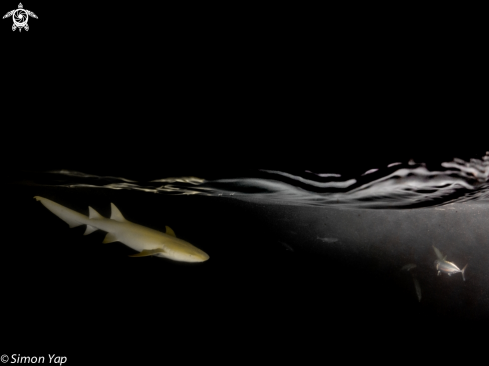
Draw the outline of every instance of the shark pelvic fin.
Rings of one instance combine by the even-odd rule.
[[[87,225],[84,235],[88,235],[97,230],[98,230],[98,229],[92,226],[88,225]]]
[[[125,222],[126,221],[125,219],[117,207],[112,203],[111,204],[111,214],[110,219],[121,222]]]
[[[165,252],[163,249],[159,248],[151,250],[144,250],[139,253],[132,255],[129,256],[131,257],[140,257],[156,255],[156,254]]]
[[[114,234],[112,233],[108,233],[105,238],[103,242],[105,244],[114,242],[118,241],[118,240]]]
[[[168,226],[166,226],[166,234],[171,235],[175,237],[176,237],[176,235],[172,229]]]
[[[98,212],[91,207],[89,205],[89,218],[92,219],[99,219],[103,218]]]

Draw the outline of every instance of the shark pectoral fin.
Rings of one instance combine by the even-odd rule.
[[[166,226],[166,234],[171,235],[175,237],[176,237],[176,236],[173,230],[168,226]]]
[[[88,225],[87,225],[84,235],[88,235],[97,230],[98,230],[98,229],[92,226]]]
[[[140,257],[156,255],[156,254],[165,252],[163,249],[159,248],[151,250],[144,250],[139,253],[133,254],[135,255],[130,255],[130,257]]]
[[[103,242],[105,244],[114,242],[118,241],[118,240],[114,234],[110,233],[108,233],[105,238]]]

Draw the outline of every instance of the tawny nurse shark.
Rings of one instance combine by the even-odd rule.
[[[87,225],[84,235],[87,235],[97,230],[105,231],[108,233],[102,243],[110,243],[118,241],[139,252],[130,257],[154,256],[166,258],[176,261],[191,262],[202,262],[208,260],[209,256],[206,253],[187,242],[176,237],[172,229],[167,226],[166,233],[151,229],[147,227],[133,223],[125,219],[115,205],[111,202],[111,215],[110,220],[102,216],[91,207],[89,207],[89,215],[88,217],[43,197],[35,196],[34,198],[39,201],[49,210],[68,224],[70,228],[82,225]]]

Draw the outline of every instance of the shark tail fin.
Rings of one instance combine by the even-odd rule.
[[[464,281],[465,281],[465,279],[464,272],[468,264],[467,263],[461,271],[462,276]]]
[[[76,227],[87,223],[88,217],[52,201],[48,199],[38,196],[34,196],[35,199],[40,202],[50,211],[68,224],[70,228]]]

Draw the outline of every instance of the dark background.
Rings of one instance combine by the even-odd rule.
[[[295,18],[287,14],[289,9],[227,9],[205,6],[159,7],[149,2],[142,4],[87,4],[74,6],[62,2],[32,3],[23,6],[39,15],[39,19],[29,19],[30,32],[11,31],[12,19],[2,19],[3,111],[2,149],[8,168],[23,166],[36,169],[71,168],[94,173],[160,178],[163,168],[166,174],[222,175],[243,169],[308,169],[314,171],[334,171],[349,169],[360,172],[399,160],[436,161],[483,155],[486,147],[476,143],[484,124],[485,93],[481,87],[485,76],[478,67],[483,60],[476,38],[456,36],[448,29],[441,37],[428,26],[405,29],[399,24],[394,32],[388,32],[394,25],[352,26],[360,14],[331,12]]]
[[[486,110],[482,50],[473,36],[460,37],[456,31],[430,29],[429,24],[395,24],[357,23],[362,14],[329,12],[325,14],[296,13],[294,9],[237,9],[191,5],[159,7],[152,3],[71,5],[64,2],[23,2],[24,8],[33,11],[40,19],[29,19],[30,31],[11,31],[12,19],[2,19],[2,169],[8,180],[22,170],[71,169],[93,174],[120,176],[140,180],[188,174],[205,178],[243,175],[256,169],[331,172],[354,175],[394,162],[411,160],[436,163],[454,158],[480,158],[488,149],[476,140],[485,138]],[[125,300],[135,305],[143,292],[164,290],[171,280],[152,285],[131,283],[131,276],[121,280],[103,274],[107,257],[102,255],[95,272],[106,285],[84,290],[58,305],[51,299],[36,315],[32,328],[26,319],[11,342],[13,346],[34,329],[40,351],[45,352],[45,345],[59,348],[59,355],[71,347],[73,360],[83,347],[99,350],[116,358],[145,353],[149,359],[170,350],[197,358],[218,355],[222,346],[234,354],[254,355],[259,348],[284,358],[284,349],[295,348],[298,354],[312,348],[311,354],[364,337],[374,325],[396,330],[390,319],[408,326],[409,319],[369,307],[349,321],[358,308],[336,308],[320,321],[316,319],[324,300],[318,300],[309,314],[305,305],[300,306],[301,317],[291,307],[278,310],[288,292],[279,286],[279,295],[263,315],[257,306],[247,314],[230,314],[213,324],[212,319],[180,322],[171,313],[143,300],[137,309],[124,309]],[[25,272],[16,260],[14,273],[44,293],[44,283],[49,283],[48,291],[56,292],[77,281],[77,288],[87,282],[82,278],[62,278],[70,263],[53,260],[40,277]],[[31,295],[21,295],[26,304],[20,312],[10,307],[5,317],[23,318],[34,311],[28,305]],[[97,290],[102,292],[114,290],[114,299],[105,304],[97,302]],[[75,304],[83,304],[90,318],[69,312]],[[140,289],[139,295],[124,300],[126,286]],[[187,309],[190,319],[196,316],[187,302],[176,300],[180,309]],[[67,322],[56,316],[52,306],[62,307]],[[168,276],[185,273],[171,264]],[[31,353],[32,338],[27,338],[27,348],[16,352]],[[311,292],[298,283],[294,294]],[[324,334],[310,343],[312,331]],[[43,224],[38,222],[28,231],[42,230]],[[1,11],[5,13],[17,7],[13,2]],[[23,226],[17,225],[14,235],[23,235]],[[78,271],[90,270],[77,260]],[[48,326],[44,315],[57,318]],[[477,24],[465,32],[475,36]],[[67,238],[57,237],[60,249]],[[301,303],[299,294],[288,303]],[[113,341],[121,346],[114,349],[107,347]],[[51,217],[45,225],[50,227],[55,220]],[[65,231],[71,240],[78,235]]]

